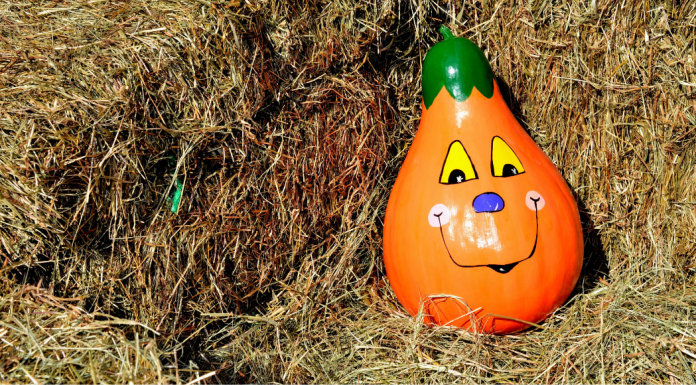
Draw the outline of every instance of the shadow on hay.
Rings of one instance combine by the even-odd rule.
[[[16,282],[24,286],[35,286],[39,287],[48,285],[54,273],[54,261],[49,257],[42,253],[37,253],[30,263],[22,263],[9,270],[7,275],[11,281]]]
[[[587,293],[595,289],[601,278],[606,277],[609,272],[608,263],[601,239],[595,228],[595,225],[585,206],[584,201],[575,191],[572,185],[564,178],[574,196],[578,206],[583,232],[584,249],[583,264],[581,274],[577,284],[572,293],[564,305],[569,303],[579,294]],[[512,112],[525,131],[532,137],[532,134],[527,127],[525,123],[526,119],[521,109],[522,103],[516,96],[504,79],[496,77],[496,81],[500,89],[502,95]]]
[[[599,282],[600,278],[606,277],[609,272],[608,263],[600,237],[595,228],[594,222],[588,212],[582,199],[576,196],[575,198],[578,204],[583,231],[584,247],[584,257],[582,270],[580,278],[573,293],[570,298],[569,301],[577,294],[583,294],[593,290]]]

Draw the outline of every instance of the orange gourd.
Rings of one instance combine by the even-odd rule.
[[[566,183],[552,162],[524,131],[507,106],[494,79],[488,62],[478,47],[467,39],[452,36],[449,30],[443,27],[444,40],[433,47],[425,57],[423,67],[423,110],[419,128],[393,187],[387,207],[384,230],[384,261],[390,283],[398,299],[411,314],[423,313],[426,322],[465,328],[476,332],[506,334],[522,330],[544,319],[567,299],[579,278],[583,255],[583,238],[577,205]]]

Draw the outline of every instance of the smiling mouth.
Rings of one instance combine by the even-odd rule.
[[[440,224],[440,230],[443,242],[450,258],[454,264],[460,267],[465,268],[487,267],[501,274],[505,274],[509,272],[520,263],[530,259],[534,255],[537,246],[539,225],[538,222],[538,210],[537,203],[540,199],[529,198],[534,202],[535,208],[536,230],[534,245],[529,255],[525,258],[512,263],[503,265],[493,264],[467,265],[463,265],[456,262],[452,256],[447,245],[442,228],[442,224],[440,221],[440,217],[443,213],[433,215],[437,217]]]

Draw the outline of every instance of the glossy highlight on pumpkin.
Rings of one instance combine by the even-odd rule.
[[[477,332],[503,334],[517,332],[543,320],[566,300],[577,282],[582,264],[583,240],[577,205],[567,185],[552,162],[525,132],[514,117],[502,97],[483,53],[471,42],[444,30],[445,40],[432,47],[424,59],[423,80],[424,107],[419,128],[393,187],[387,208],[384,231],[384,258],[388,277],[398,299],[411,314],[424,313],[426,322],[465,328]],[[434,96],[425,94],[438,86],[439,90]],[[455,72],[457,77],[446,77]],[[455,46],[467,49],[449,49]]]

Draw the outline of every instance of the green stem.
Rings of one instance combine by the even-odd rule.
[[[454,36],[450,29],[444,25],[441,25],[439,31],[442,35],[444,37],[444,41],[445,40],[455,37]]]

